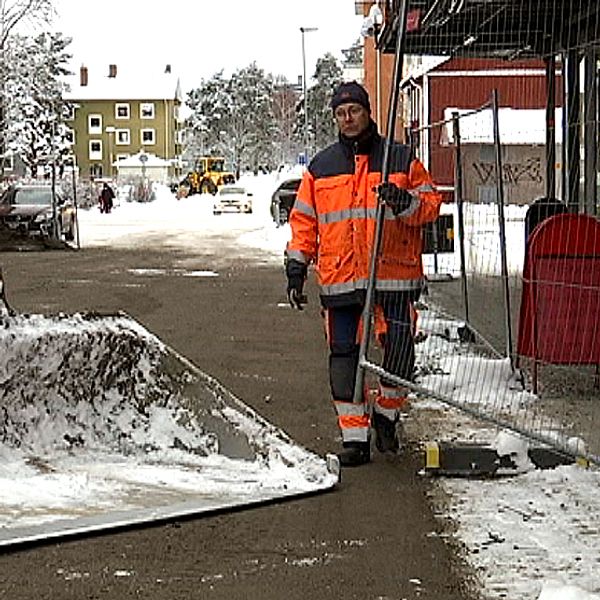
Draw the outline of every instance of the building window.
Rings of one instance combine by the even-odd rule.
[[[73,145],[75,142],[75,132],[73,129],[67,128],[64,133],[64,139],[67,144]]]
[[[140,119],[155,119],[155,108],[154,103],[140,103]]]
[[[116,129],[116,145],[128,145],[131,143],[130,136],[130,129]]]
[[[129,157],[130,155],[126,153],[119,153],[117,154],[116,155],[116,159],[117,163],[118,161],[123,160]]]
[[[141,145],[155,145],[155,129],[142,129],[140,133],[141,135]]]
[[[115,119],[130,119],[130,107],[129,103],[115,103]]]
[[[92,135],[95,134],[102,134],[102,115],[98,114],[90,114],[88,117],[88,133]]]
[[[89,160],[102,160],[102,140],[89,140]]]
[[[102,165],[100,164],[91,164],[90,167],[90,177],[93,178],[98,178],[102,177],[103,173]]]

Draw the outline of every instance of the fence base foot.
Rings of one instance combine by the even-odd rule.
[[[485,444],[469,443],[437,442],[433,441],[426,444],[425,451],[425,472],[433,475],[461,477],[487,477],[515,475],[522,471],[509,455],[500,456],[494,448]],[[528,450],[528,458],[538,469],[550,469],[562,465],[574,464],[577,460],[560,452],[546,447],[535,447]]]

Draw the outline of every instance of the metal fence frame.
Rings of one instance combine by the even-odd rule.
[[[578,459],[582,458],[600,466],[600,455],[572,446],[569,436],[563,432],[558,435],[540,430],[537,425],[537,417],[526,414],[508,416],[479,403],[475,406],[458,401],[448,396],[399,377],[367,357],[374,342],[372,331],[374,308],[374,291],[379,243],[373,252],[369,285],[363,315],[363,334],[360,347],[355,392],[355,401],[361,401],[366,373],[377,376],[422,396],[436,399],[496,428],[511,431],[527,439],[550,447],[565,455]],[[491,109],[493,120],[493,139],[495,151],[496,195],[497,205],[503,298],[506,338],[504,358],[509,360],[512,371],[520,381],[524,382],[523,376],[515,372],[510,299],[505,226],[502,151],[498,118],[498,93],[494,89],[490,101],[479,108],[460,116],[455,113],[449,120],[436,122],[420,129],[426,129],[451,124],[454,130],[455,160],[455,200],[457,205],[461,279],[464,301],[464,315],[466,326],[475,331],[469,321],[469,296],[467,284],[467,272],[464,243],[465,235],[463,204],[463,169],[461,159],[460,120],[477,112]],[[377,231],[376,239],[382,232]],[[378,220],[378,231],[381,225]]]

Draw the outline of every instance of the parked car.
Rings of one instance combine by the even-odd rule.
[[[51,237],[53,233],[53,197],[52,188],[48,185],[30,185],[16,184],[9,187],[0,197],[0,222],[9,229],[24,234],[36,236]],[[76,227],[75,209],[71,203],[66,201],[56,189],[55,193],[57,222],[58,226],[58,237],[70,241],[74,240]]]
[[[297,192],[301,182],[301,178],[292,178],[282,181],[273,194],[271,202],[271,215],[276,224],[280,226],[288,222],[290,213],[295,201]]]
[[[224,212],[229,212],[252,213],[252,193],[248,192],[244,187],[236,184],[228,184],[222,186],[217,193],[213,207],[213,214],[218,215]]]

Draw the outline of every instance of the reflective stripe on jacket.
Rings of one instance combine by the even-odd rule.
[[[308,264],[314,261],[322,296],[331,297],[366,289],[369,275],[370,252],[374,239],[377,209],[377,187],[381,181],[385,140],[376,133],[369,154],[355,154],[341,142],[337,142],[316,155],[303,177],[290,218],[292,238],[287,247],[287,257]],[[384,291],[416,290],[422,286],[423,270],[421,257],[422,249],[422,225],[438,218],[441,197],[434,187],[430,175],[419,161],[411,158],[409,146],[395,143],[392,147],[389,180],[413,194],[413,201],[406,211],[396,216],[386,207],[380,255],[377,268],[376,289]]]

